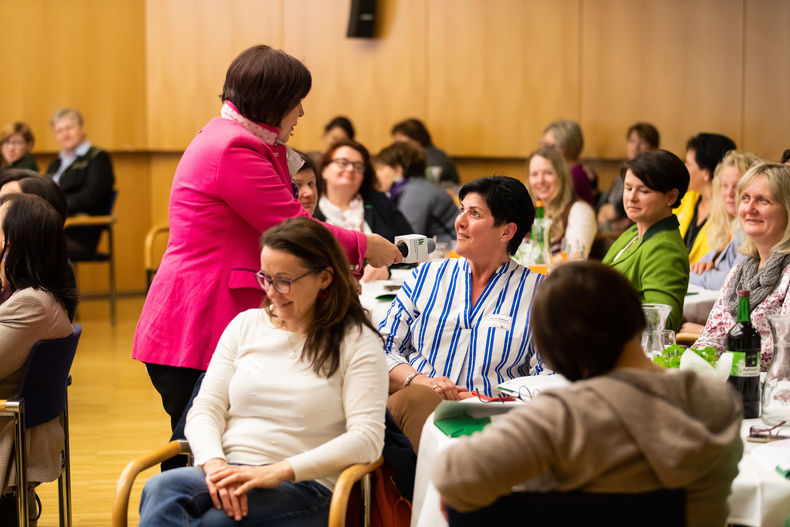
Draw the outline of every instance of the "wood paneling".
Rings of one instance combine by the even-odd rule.
[[[662,147],[683,155],[687,138],[701,131],[724,133],[740,144],[741,140],[743,23],[743,0],[663,0],[659,2],[624,0],[582,1],[581,60],[581,122],[586,138],[585,155],[595,157],[618,157],[623,155],[625,130],[634,122],[644,120],[656,125],[662,135]]]
[[[428,71],[427,123],[437,145],[456,156],[524,156],[536,146],[542,129],[550,121],[561,117],[574,118],[578,115],[579,27],[578,0],[567,0],[547,2],[536,0],[435,0],[428,3]]]
[[[71,0],[67,2],[44,0],[26,0],[22,2],[3,1],[0,19],[0,32],[3,36],[3,44],[0,48],[0,62],[4,71],[0,103],[0,126],[12,121],[21,120],[29,123],[37,137],[37,149],[53,151],[58,148],[48,125],[51,112],[63,107],[75,107],[83,113],[90,139],[109,151],[146,148],[145,125],[144,0],[115,0],[111,2],[96,0]]]
[[[265,44],[281,48],[282,0],[226,0],[222,2],[211,0],[146,0],[146,41],[147,90],[148,96],[147,115],[151,149],[182,151],[205,123],[219,114],[221,93],[226,71],[233,58],[246,48],[256,44]]]
[[[746,0],[745,23],[745,48],[744,93],[743,148],[752,151],[772,160],[779,161],[782,152],[790,146],[790,29],[790,3],[786,0]]]

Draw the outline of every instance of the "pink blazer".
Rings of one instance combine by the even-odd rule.
[[[310,215],[294,197],[284,146],[266,144],[235,122],[215,117],[202,129],[187,148],[178,165],[171,190],[169,214],[170,230],[168,246],[145,302],[134,337],[133,358],[144,362],[206,370],[222,331],[237,313],[259,306],[264,295],[253,274],[260,268],[259,238],[265,230],[287,218]],[[331,230],[354,264],[361,264],[367,245],[365,235],[324,224]]]

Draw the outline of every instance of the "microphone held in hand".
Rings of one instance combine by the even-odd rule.
[[[394,241],[404,258],[402,263],[417,263],[427,261],[429,257],[429,253],[433,252],[436,248],[436,241],[423,235],[415,234],[408,234],[410,235],[396,236]]]

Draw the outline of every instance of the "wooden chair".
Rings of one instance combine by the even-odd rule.
[[[157,244],[158,239],[164,235],[166,240],[169,233],[169,225],[166,223],[160,223],[151,227],[147,232],[144,243],[144,267],[146,271],[146,277],[147,283],[146,292],[150,287],[151,283],[161,261],[161,254],[158,259],[156,257],[158,250],[161,246]]]
[[[134,481],[139,473],[179,454],[190,454],[189,446],[186,441],[171,441],[167,445],[138,457],[129,463],[122,472],[119,478],[113,503],[112,527],[127,527],[128,521],[128,509],[131,492]],[[345,522],[349,498],[355,483],[362,480],[362,500],[365,526],[369,526],[370,506],[370,474],[383,463],[383,457],[372,463],[353,465],[342,472],[337,481],[332,497],[329,514],[329,527],[345,527]]]
[[[25,430],[60,417],[64,432],[64,446],[63,467],[59,480],[59,505],[60,527],[71,527],[71,490],[67,387],[70,383],[69,372],[74,358],[81,333],[81,326],[76,324],[71,335],[65,338],[40,341],[34,345],[27,360],[18,396],[7,400],[0,400],[0,414],[12,416],[14,421],[14,450],[15,454],[18,526],[25,527],[29,525],[27,482],[27,455],[25,446],[26,440]]]
[[[73,229],[88,228],[99,228],[108,233],[108,251],[75,252],[69,253],[69,258],[75,269],[76,277],[76,264],[85,262],[108,263],[109,271],[109,296],[111,312],[111,324],[115,327],[117,320],[117,294],[114,251],[114,225],[117,219],[113,216],[114,206],[117,199],[118,191],[113,189],[110,201],[107,208],[107,214],[90,216],[84,215],[75,216],[67,218],[64,228],[68,231]]]

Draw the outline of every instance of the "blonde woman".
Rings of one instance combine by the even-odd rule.
[[[737,231],[737,213],[736,190],[738,182],[747,170],[761,161],[755,154],[732,150],[727,153],[716,168],[713,180],[713,195],[710,215],[707,228],[708,243],[711,249],[701,260],[690,265],[690,283],[711,290],[720,289],[730,269],[743,260],[745,256],[735,253],[742,239]]]
[[[552,255],[559,255],[564,240],[567,247],[578,248],[586,260],[597,231],[597,224],[594,211],[590,205],[578,197],[575,191],[568,166],[560,152],[552,148],[539,148],[528,156],[528,169],[527,186],[534,201],[543,201],[545,209],[545,217],[551,220],[550,235]]]
[[[548,124],[544,129],[539,146],[557,149],[561,153],[568,164],[570,174],[576,194],[583,200],[592,205],[596,202],[598,190],[597,176],[593,170],[581,163],[580,158],[584,145],[583,135],[580,125],[575,121],[567,119],[561,119]]]

